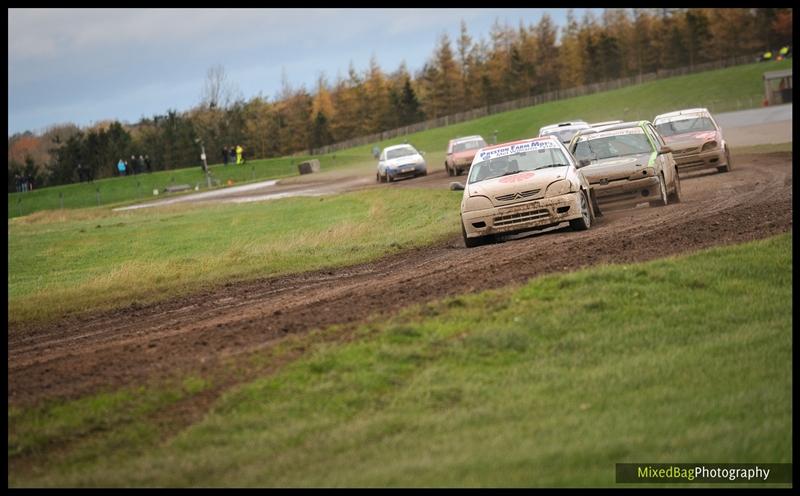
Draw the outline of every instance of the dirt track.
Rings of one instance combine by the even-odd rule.
[[[359,266],[228,285],[219,289],[156,304],[64,320],[40,327],[11,327],[8,332],[8,401],[13,404],[27,404],[50,397],[71,397],[110,387],[138,383],[179,371],[199,372],[212,370],[221,359],[271,347],[289,333],[299,333],[333,324],[358,322],[378,313],[390,313],[402,307],[447,296],[524,282],[532,276],[602,263],[623,263],[653,259],[712,246],[754,240],[792,229],[792,165],[790,152],[764,155],[734,156],[734,171],[725,174],[701,173],[685,177],[682,182],[683,203],[660,208],[643,207],[607,212],[590,231],[578,232],[562,229],[528,235],[507,242],[466,250],[459,235],[435,246],[410,251]],[[438,171],[422,178],[374,187],[444,187],[453,179]]]

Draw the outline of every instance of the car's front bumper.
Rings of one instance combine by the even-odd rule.
[[[722,166],[727,165],[724,151],[722,147],[704,152],[698,152],[686,154],[673,154],[677,167],[679,171],[689,171],[716,168]]]
[[[654,176],[649,176],[638,179],[631,180],[627,178],[608,182],[607,184],[595,183],[592,184],[596,197],[598,203],[606,205],[620,203],[641,202],[658,199],[660,195],[660,191],[658,177]]]
[[[563,195],[523,202],[506,206],[463,212],[461,216],[467,237],[471,238],[496,234],[507,234],[539,228],[543,228],[581,217],[579,196],[580,192],[574,192]]]
[[[426,165],[422,164],[417,164],[415,165],[410,165],[398,167],[388,168],[386,170],[388,176],[392,179],[400,179],[408,177],[414,177],[426,173]]]

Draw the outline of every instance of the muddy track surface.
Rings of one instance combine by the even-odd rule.
[[[602,263],[627,263],[665,257],[712,246],[753,240],[792,230],[792,166],[790,153],[735,156],[732,173],[698,173],[682,178],[683,202],[659,208],[641,207],[606,212],[589,231],[576,232],[563,228],[516,237],[505,242],[466,250],[459,236],[426,248],[413,250],[361,265],[227,285],[220,288],[145,306],[133,306],[119,310],[68,318],[44,325],[17,325],[8,330],[8,401],[12,404],[31,404],[44,399],[74,397],[100,390],[139,383],[176,373],[206,373],[226,360],[269,348],[289,335],[335,324],[357,323],[371,317],[392,313],[403,307],[448,296],[514,284],[545,273],[571,270]],[[423,178],[376,187],[444,187],[453,179],[438,171]]]

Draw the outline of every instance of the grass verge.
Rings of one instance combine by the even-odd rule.
[[[785,234],[764,240],[639,264],[606,266],[534,279],[526,285],[456,297],[408,309],[387,322],[366,323],[357,330],[360,339],[344,344],[320,344],[276,374],[249,383],[224,395],[204,419],[157,446],[122,445],[86,464],[61,455],[57,464],[34,466],[8,474],[11,486],[613,486],[616,462],[792,462],[792,318],[792,236]],[[9,414],[9,440],[14,436],[27,412]]]
[[[365,190],[331,197],[291,198],[241,205],[178,206],[146,212],[142,211],[113,212],[97,210],[43,212],[8,221],[8,298],[9,322],[52,319],[68,313],[124,306],[134,302],[144,303],[228,281],[357,264],[408,248],[425,245],[457,232],[460,192],[426,189],[398,189]]]

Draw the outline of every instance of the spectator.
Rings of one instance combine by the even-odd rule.
[[[227,166],[228,165],[228,161],[229,153],[227,145],[222,149],[223,162],[224,166]]]
[[[124,176],[126,173],[126,167],[124,161],[120,159],[117,165],[118,172],[120,176]]]
[[[232,147],[230,147],[230,161],[231,163],[235,163],[236,157],[235,153],[235,149],[232,145]]]
[[[237,145],[235,150],[236,152],[236,164],[238,165],[242,163],[242,155],[243,149],[241,145]]]
[[[21,192],[22,188],[21,181],[21,177],[19,173],[18,172],[15,176],[16,190],[17,192]]]
[[[134,174],[138,173],[137,172],[136,167],[136,163],[137,161],[135,155],[131,155],[131,159],[129,162],[129,173]]]
[[[144,161],[145,161],[146,168],[148,173],[150,173],[152,172],[150,159],[149,160],[149,155],[145,155]]]
[[[137,167],[138,173],[143,173],[145,170],[145,166],[144,159],[143,155],[139,155],[137,163]]]
[[[85,172],[81,164],[79,163],[77,166],[77,170],[79,178],[79,182],[83,182],[85,179]]]
[[[27,190],[27,178],[25,174],[24,173],[21,177],[21,192],[26,192]]]

